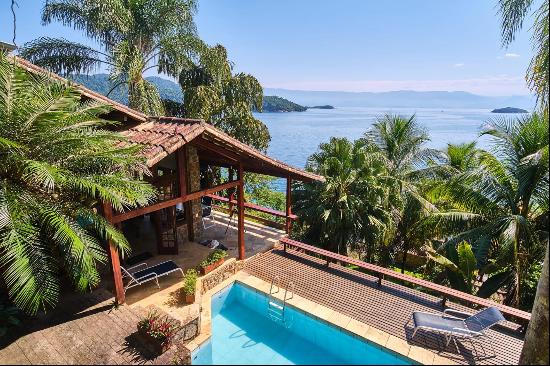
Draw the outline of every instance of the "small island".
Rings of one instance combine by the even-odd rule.
[[[335,107],[331,105],[319,105],[321,106],[316,106],[306,107],[309,109],[335,109]]]
[[[298,104],[292,102],[286,99],[276,96],[264,96],[263,101],[263,112],[302,112],[307,110],[307,108]]]
[[[529,113],[528,111],[520,108],[508,107],[504,107],[506,108],[498,108],[491,111],[491,113]]]

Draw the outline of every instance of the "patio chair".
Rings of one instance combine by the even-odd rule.
[[[494,354],[496,355],[492,338],[486,331],[493,326],[505,320],[501,312],[495,307],[489,307],[475,314],[471,314],[451,309],[446,309],[443,315],[423,312],[413,312],[411,320],[414,322],[414,329],[411,339],[414,337],[419,329],[423,329],[427,331],[443,334],[446,340],[446,348],[452,339],[459,354],[460,352],[457,343],[457,339],[466,339],[471,341],[476,338],[484,337],[488,338]],[[465,318],[460,318],[457,316],[468,316]]]
[[[161,288],[158,281],[159,277],[162,277],[174,272],[180,271],[183,277],[185,272],[174,262],[169,260],[150,267],[145,263],[142,263],[132,267],[128,268],[121,267],[123,273],[122,278],[131,278],[124,288],[125,293],[130,288],[141,285],[151,280],[155,280],[158,288]],[[139,268],[143,268],[144,269],[136,270]]]

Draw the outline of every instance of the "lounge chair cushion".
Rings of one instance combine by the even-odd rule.
[[[150,274],[154,273],[158,276],[171,272],[178,270],[179,268],[175,262],[171,261],[167,261],[147,268],[136,272],[131,275],[139,281],[141,278],[150,277],[148,276],[155,277]]]
[[[442,331],[451,332],[460,332],[460,329],[466,329],[464,322],[461,320],[450,317],[437,314],[426,313],[420,312],[413,312],[413,320],[415,324],[415,327],[423,327],[430,328]]]

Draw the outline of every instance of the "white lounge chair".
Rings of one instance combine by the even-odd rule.
[[[149,267],[145,262],[132,267],[128,268],[121,267],[123,274],[122,278],[128,278],[130,279],[124,288],[125,293],[130,288],[141,285],[151,280],[155,280],[158,288],[160,288],[158,278],[180,270],[183,277],[185,272],[174,262],[170,260]],[[138,268],[144,268],[139,270]]]
[[[486,331],[493,326],[505,320],[501,312],[495,307],[489,307],[475,314],[466,313],[451,309],[446,309],[443,315],[423,312],[413,312],[411,320],[414,322],[414,328],[411,340],[420,328],[429,331],[444,334],[447,347],[452,339],[459,354],[460,352],[457,343],[457,339],[467,339],[471,340],[480,337],[488,337],[494,354],[494,347],[491,336]],[[462,316],[468,316],[465,318],[460,318],[455,315]]]

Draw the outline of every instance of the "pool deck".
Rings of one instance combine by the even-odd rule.
[[[490,365],[517,364],[523,343],[518,324],[507,322],[488,332],[492,338],[496,351],[495,356],[488,340],[458,342],[460,355],[452,343],[446,349],[443,337],[421,331],[411,340],[412,324],[407,324],[413,311],[441,312],[440,299],[436,297],[387,281],[381,287],[377,287],[378,278],[334,264],[327,268],[325,261],[294,251],[285,253],[281,250],[275,249],[266,253],[258,255],[246,262],[244,271],[268,284],[275,276],[280,275],[282,286],[289,281],[293,281],[297,295],[323,307],[321,317],[332,318],[332,322],[344,328],[352,326],[357,322],[367,326],[362,332],[369,339],[408,356],[423,364],[446,363],[446,359],[461,364],[486,364]],[[463,311],[476,312],[466,307],[449,302],[447,306]],[[433,351],[429,353],[422,353],[425,349]],[[314,311],[309,311],[318,316]]]

